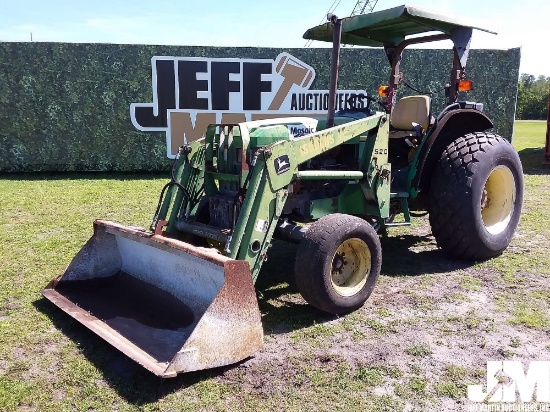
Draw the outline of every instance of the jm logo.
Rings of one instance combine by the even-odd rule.
[[[487,391],[484,391],[482,385],[469,385],[467,391],[468,399],[475,402],[517,402],[516,392],[519,393],[519,397],[522,402],[531,402],[536,389],[536,402],[550,402],[550,361],[531,361],[528,367],[527,373],[524,373],[524,369],[520,361],[487,361]]]

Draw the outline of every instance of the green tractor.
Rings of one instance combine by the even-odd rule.
[[[402,6],[391,9],[342,19],[331,16],[329,22],[306,31],[304,38],[334,43],[327,119],[287,118],[209,125],[202,139],[182,146],[171,170],[171,178],[162,191],[150,231],[98,220],[94,224],[94,234],[61,276],[53,280],[42,292],[50,301],[149,370],[161,377],[234,363],[248,357],[262,346],[263,333],[254,285],[274,237],[297,243],[295,285],[309,305],[333,314],[344,314],[360,308],[372,293],[381,269],[382,253],[378,232],[400,225],[410,225],[411,214],[428,212],[436,242],[449,255],[460,259],[481,260],[497,256],[508,247],[520,218],[523,195],[523,176],[519,156],[506,139],[487,131],[494,125],[484,113],[482,103],[459,100],[459,92],[472,87],[464,75],[473,28],[484,30],[453,18],[413,7]],[[429,95],[418,95],[397,99],[397,87],[404,80],[399,65],[405,46],[444,39],[452,39],[454,58],[446,91],[447,105],[440,113],[432,113]],[[392,69],[388,87],[379,90],[384,99],[356,95],[349,103],[353,109],[334,113],[341,43],[383,47]],[[289,131],[294,126],[318,130],[297,138]],[[393,222],[396,215],[404,215],[401,223]]]

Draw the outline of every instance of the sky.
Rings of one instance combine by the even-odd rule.
[[[304,47],[306,41],[301,38],[306,29],[320,23],[332,5],[336,6],[334,13],[340,17],[349,16],[357,0],[279,0],[275,1],[247,0],[236,1],[206,0],[195,1],[183,0],[134,0],[130,1],[68,0],[0,0],[3,13],[0,25],[0,41],[30,41],[32,36],[32,41],[103,43],[228,46]],[[439,0],[413,0],[407,4],[455,15],[498,31],[498,36],[474,30],[471,48],[505,49],[521,47],[520,73],[550,76],[550,59],[548,55],[550,36],[550,3],[546,0]],[[375,11],[402,5],[404,1],[378,0]],[[311,47],[328,47],[328,43],[314,42]],[[437,47],[449,47],[450,42],[437,45]]]

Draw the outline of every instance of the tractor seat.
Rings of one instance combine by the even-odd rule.
[[[418,95],[416,96],[409,96],[401,98],[394,107],[391,115],[390,126],[389,138],[417,137],[412,122],[420,124],[423,130],[427,129],[430,124],[430,97],[426,95]]]

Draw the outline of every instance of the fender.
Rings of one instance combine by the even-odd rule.
[[[445,148],[453,140],[468,133],[484,131],[494,127],[493,122],[483,113],[474,109],[458,109],[446,113],[440,118],[429,132],[421,148],[417,161],[417,170],[411,182],[411,188],[416,189],[416,192],[429,189],[431,173]]]

